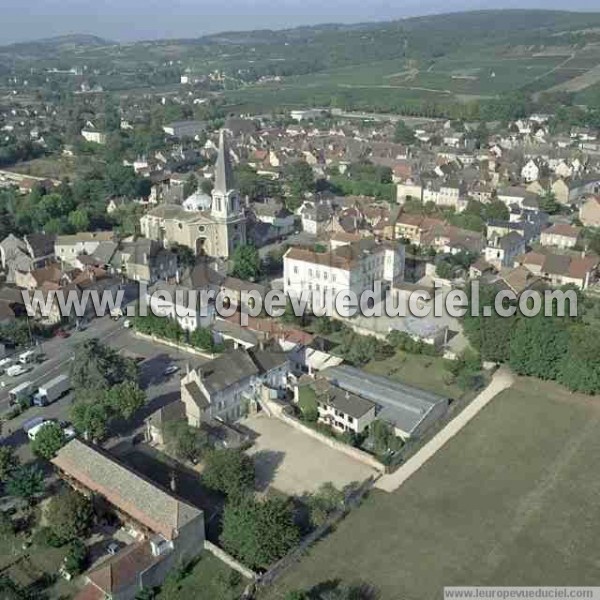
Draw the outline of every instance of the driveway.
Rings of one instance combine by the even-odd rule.
[[[264,491],[271,486],[286,494],[299,496],[307,492],[315,492],[323,483],[331,482],[339,489],[353,482],[362,482],[370,476],[378,475],[375,470],[308,436],[275,418],[270,418],[262,414],[247,417],[241,424],[256,433],[257,437],[253,445],[247,452],[255,461],[257,490]]]

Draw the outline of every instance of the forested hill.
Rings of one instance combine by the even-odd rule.
[[[91,83],[109,92],[170,86],[173,92],[184,73],[190,74],[199,92],[225,94],[228,105],[242,112],[261,111],[272,108],[313,105],[425,114],[448,114],[450,105],[473,104],[519,91],[535,100],[544,92],[567,94],[571,103],[600,106],[600,12],[584,13],[536,10],[499,10],[466,12],[351,25],[331,24],[274,31],[225,32],[192,39],[146,41],[129,44],[111,43],[92,36],[73,36],[0,47],[0,75],[34,73],[76,68]]]

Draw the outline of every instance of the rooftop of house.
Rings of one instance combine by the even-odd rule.
[[[202,382],[209,394],[214,394],[224,390],[240,382],[265,373],[285,364],[287,360],[287,355],[278,348],[269,348],[264,350],[256,348],[245,349],[239,348],[227,352],[203,365],[197,371]]]
[[[136,542],[124,548],[114,556],[105,561],[99,566],[86,574],[90,583],[108,595],[116,594],[132,585],[137,583],[140,573],[161,560],[161,556],[154,556],[149,542],[145,540]]]
[[[351,269],[358,265],[361,259],[390,247],[389,245],[380,243],[371,238],[352,243],[343,245],[326,252],[318,252],[314,249],[295,247],[290,248],[283,257],[289,259],[325,266],[347,270]]]
[[[542,278],[533,274],[529,270],[521,266],[511,268],[501,268],[499,275],[499,282],[505,285],[513,291],[518,294],[533,287],[537,287],[543,284]]]
[[[553,235],[565,237],[573,238],[577,239],[581,233],[582,229],[580,227],[576,227],[566,223],[557,223],[542,231],[542,235]]]
[[[115,237],[116,237],[114,231],[98,231],[94,232],[81,232],[71,235],[61,235],[56,237],[56,245],[66,245],[75,244],[81,242],[88,242],[99,241],[97,242],[114,241]]]
[[[379,414],[382,419],[394,423],[396,427],[409,434],[415,431],[433,408],[437,405],[447,403],[448,399],[433,393],[406,385],[388,378],[374,375],[353,367],[342,365],[325,369],[320,373],[331,383],[343,389],[376,403],[380,408]]]
[[[128,468],[106,453],[77,439],[73,439],[60,449],[51,462],[65,474],[90,490],[104,497],[110,503],[122,512],[128,515],[155,533],[159,533],[169,540],[176,538],[180,529],[201,515],[202,511],[182,501]]]
[[[376,409],[376,404],[356,394],[340,388],[331,384],[325,379],[318,379],[312,386],[319,402],[325,405],[328,405],[341,412],[356,419],[360,419],[375,407]]]

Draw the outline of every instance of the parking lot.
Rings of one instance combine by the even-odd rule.
[[[180,377],[189,364],[190,368],[195,368],[206,361],[200,357],[174,348],[137,337],[133,331],[123,326],[123,319],[115,321],[105,317],[91,322],[85,331],[75,333],[66,339],[54,338],[43,343],[41,349],[45,357],[44,361],[35,365],[26,373],[17,377],[2,376],[4,385],[0,390],[0,408],[4,411],[8,409],[8,392],[24,381],[30,381],[35,389],[40,385],[63,373],[68,373],[73,360],[77,360],[75,353],[76,343],[95,337],[126,355],[143,359],[140,363],[140,382],[146,393],[147,405],[135,415],[134,421],[116,424],[113,433],[120,436],[132,434],[142,426],[144,419],[159,408],[179,397]],[[3,430],[4,441],[19,448],[19,454],[22,460],[29,460],[31,457],[26,435],[22,430],[23,423],[35,417],[42,416],[49,419],[69,420],[70,408],[74,398],[73,393],[68,393],[55,402],[45,407],[31,407],[16,418],[5,423]],[[169,375],[165,375],[165,369],[172,365],[178,366],[178,372]]]
[[[248,417],[241,424],[253,431],[257,436],[253,446],[247,452],[255,461],[257,489],[264,492],[271,486],[280,491],[289,495],[299,495],[316,491],[323,483],[331,482],[339,489],[353,482],[361,482],[375,473],[373,469],[332,448],[276,419],[261,414]]]

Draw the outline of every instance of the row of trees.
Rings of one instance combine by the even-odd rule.
[[[225,549],[251,568],[265,568],[286,554],[298,542],[299,530],[295,524],[293,511],[288,500],[280,498],[268,498],[258,501],[253,495],[255,475],[253,461],[241,451],[229,449],[214,449],[207,453],[204,460],[203,482],[209,487],[224,494],[227,498],[223,516],[221,541]]]
[[[512,369],[519,374],[538,377],[542,379],[558,381],[571,390],[592,394],[600,392],[600,363],[597,358],[600,354],[600,331],[597,322],[586,322],[586,312],[592,309],[586,306],[583,297],[579,294],[577,303],[579,315],[575,317],[557,316],[556,309],[552,315],[544,315],[543,311],[532,317],[525,316],[517,309],[512,317],[501,317],[494,308],[490,317],[464,315],[464,330],[471,344],[480,354],[483,360],[509,364]],[[494,307],[494,300],[497,289],[492,286],[480,286],[480,306]]]
[[[97,339],[90,339],[78,345],[71,368],[71,384],[75,392],[76,400],[71,409],[71,416],[75,429],[91,440],[98,441],[106,437],[110,421],[116,418],[128,420],[146,403],[145,394],[138,384],[138,367],[132,359],[121,356],[117,351],[103,344]]]
[[[186,343],[199,349],[214,353],[223,351],[222,345],[215,343],[212,335],[211,330],[199,327],[191,332],[184,330],[175,319],[149,314],[146,316],[137,316],[134,320],[134,326],[137,331],[149,335],[154,335],[158,337],[178,343]]]

